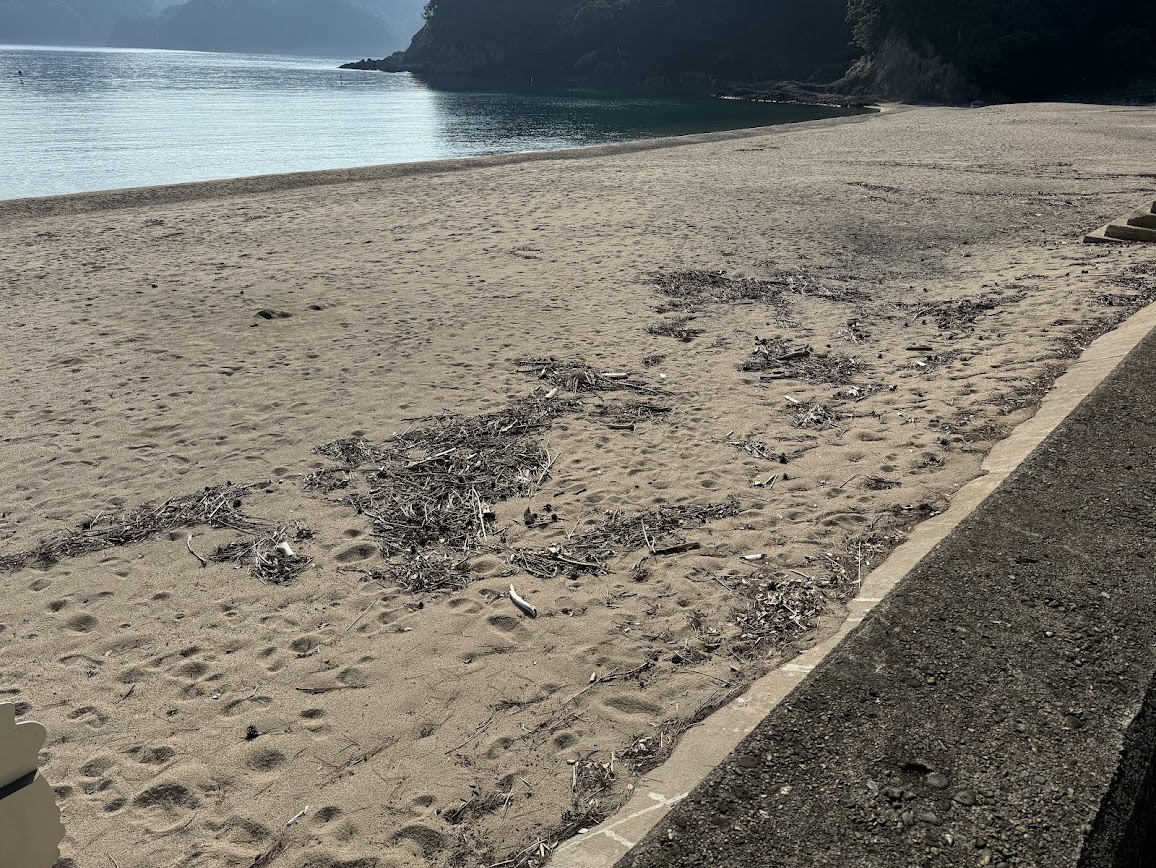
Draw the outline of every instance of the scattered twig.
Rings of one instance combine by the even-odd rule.
[[[192,549],[192,543],[193,535],[189,534],[186,541],[188,550],[200,563],[202,568],[208,567],[208,561]]]

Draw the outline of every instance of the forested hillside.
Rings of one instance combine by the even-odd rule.
[[[1120,90],[1156,70],[1156,2],[1107,3],[1075,0],[850,0],[850,14],[857,42],[874,58],[883,89],[903,87],[904,81],[886,81],[890,78],[911,78],[916,67],[928,75],[927,85],[932,92],[937,78],[950,90],[961,88],[983,94],[1022,100],[1075,93]]]
[[[652,77],[680,78],[697,75],[742,79],[808,75],[818,67],[845,68],[855,55],[843,0],[583,0],[432,0],[427,7],[428,24],[415,40],[405,60],[412,67],[438,72],[497,72],[554,75],[582,74],[621,79]]]
[[[883,97],[964,101],[976,98],[1032,99],[1149,86],[1156,77],[1156,2],[1101,3],[1088,0],[849,0],[808,0],[430,0],[426,25],[406,52],[358,67],[456,73],[536,75],[634,81],[652,78],[748,83],[788,78],[827,80],[844,93],[872,93]]]

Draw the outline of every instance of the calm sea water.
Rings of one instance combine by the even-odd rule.
[[[336,60],[144,50],[0,47],[0,200],[252,175],[418,161],[502,152],[552,149],[657,136],[775,124],[833,116],[839,111],[810,107],[762,105],[669,94],[599,92],[536,87],[437,85],[406,75],[338,70]]]

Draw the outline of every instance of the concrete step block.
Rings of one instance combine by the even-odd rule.
[[[1156,228],[1147,228],[1118,223],[1114,223],[1104,228],[1104,234],[1109,238],[1126,241],[1156,242]]]

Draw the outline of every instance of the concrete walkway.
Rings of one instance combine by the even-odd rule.
[[[1143,865],[1151,829],[1156,708],[1145,705],[1156,671],[1156,335],[1151,335],[1035,450],[987,500],[900,582],[899,586],[723,763],[618,864],[624,868],[668,866],[954,866],[1011,865],[1053,868]]]

